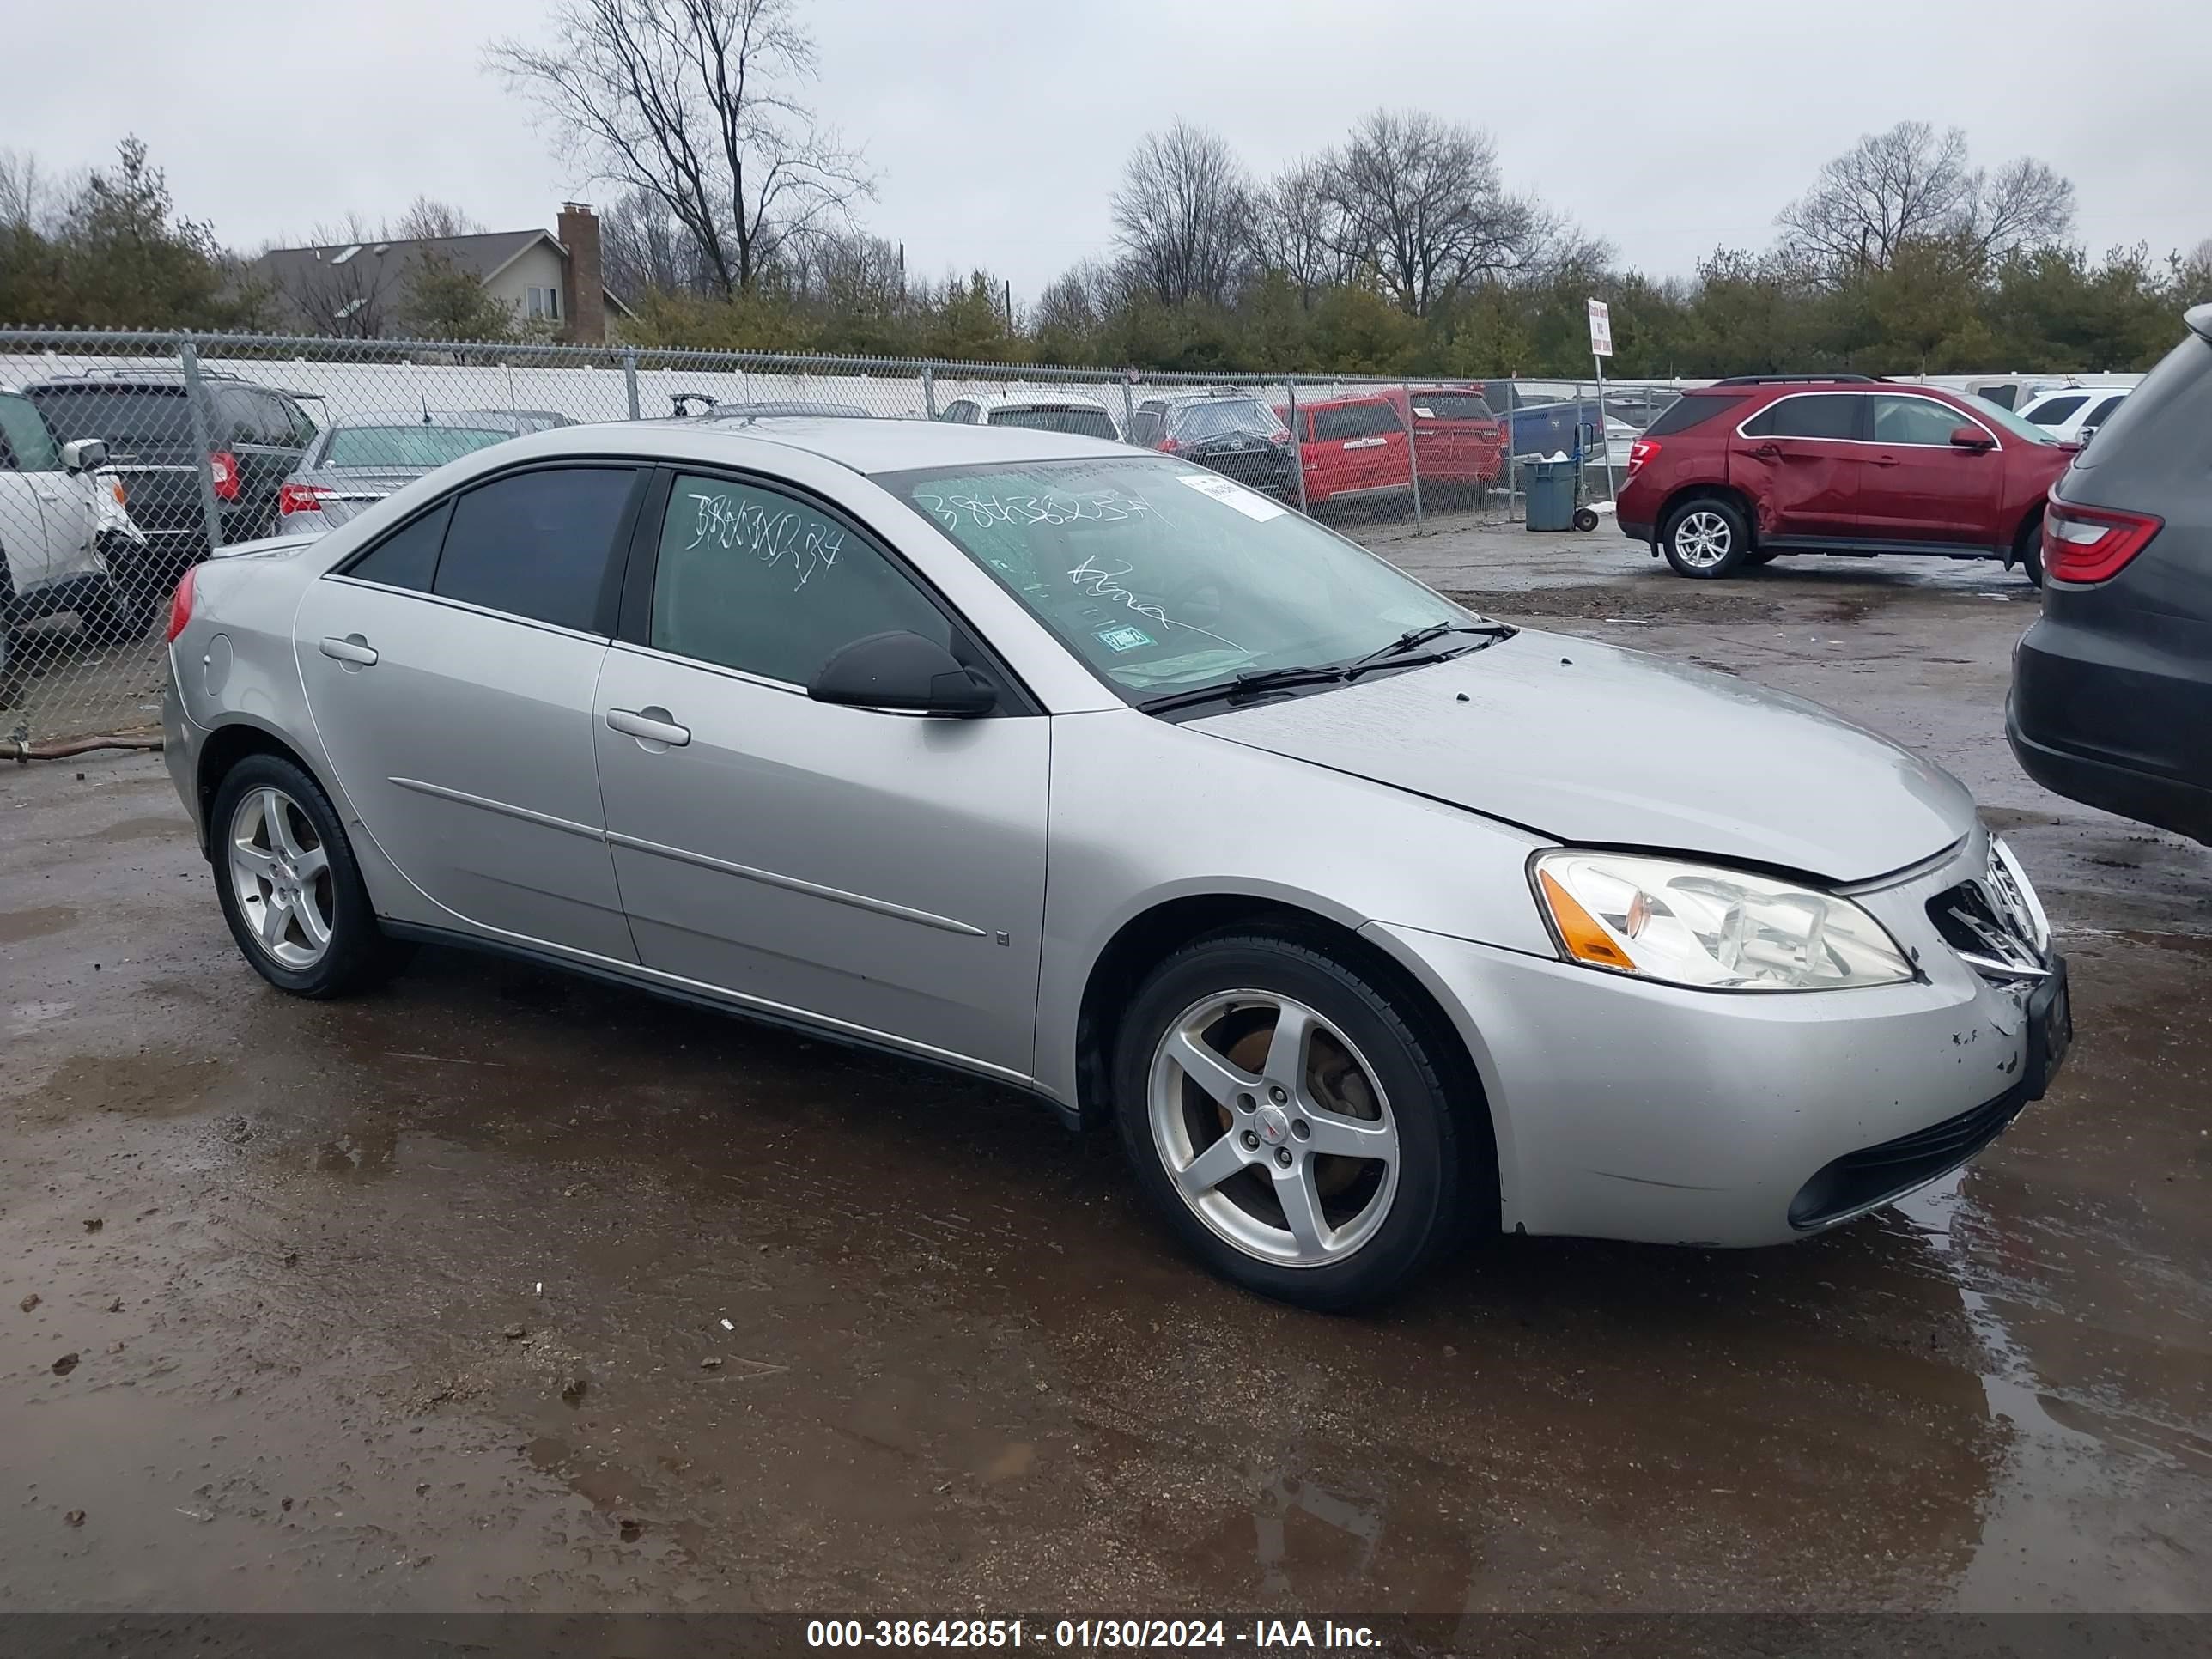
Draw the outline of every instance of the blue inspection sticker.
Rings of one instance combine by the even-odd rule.
[[[1152,637],[1133,626],[1121,626],[1109,629],[1098,631],[1094,636],[1115,653],[1123,653],[1156,643]]]

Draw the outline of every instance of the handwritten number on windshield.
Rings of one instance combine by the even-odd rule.
[[[693,535],[684,551],[711,545],[723,550],[747,550],[769,566],[787,563],[794,574],[793,591],[802,589],[817,571],[835,567],[842,548],[844,532],[811,514],[787,506],[772,513],[760,501],[720,492],[690,492],[690,497],[696,504]]]

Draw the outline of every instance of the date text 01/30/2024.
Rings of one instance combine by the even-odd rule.
[[[1299,1620],[1255,1620],[1248,1626],[1223,1620],[1061,1619],[1047,1626],[1041,1620],[809,1620],[806,1644],[812,1648],[926,1649],[1160,1650],[1242,1647],[1253,1651],[1358,1650],[1381,1645],[1370,1626]]]

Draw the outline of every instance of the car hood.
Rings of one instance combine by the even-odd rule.
[[[1976,807],[1967,789],[1938,767],[1814,704],[1727,675],[1572,637],[1525,630],[1509,640],[1435,665],[1189,722],[1211,735],[1428,796],[1569,842],[1671,850],[1784,867],[1846,884],[1886,874],[1936,855],[1972,830]]]

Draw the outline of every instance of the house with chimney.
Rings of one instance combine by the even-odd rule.
[[[431,238],[356,241],[268,250],[246,267],[243,280],[265,295],[271,313],[292,331],[359,338],[404,337],[416,331],[414,285],[428,273],[471,278],[531,337],[580,344],[605,344],[611,319],[631,315],[629,307],[603,284],[599,224],[590,204],[562,204],[554,232],[530,229]]]

